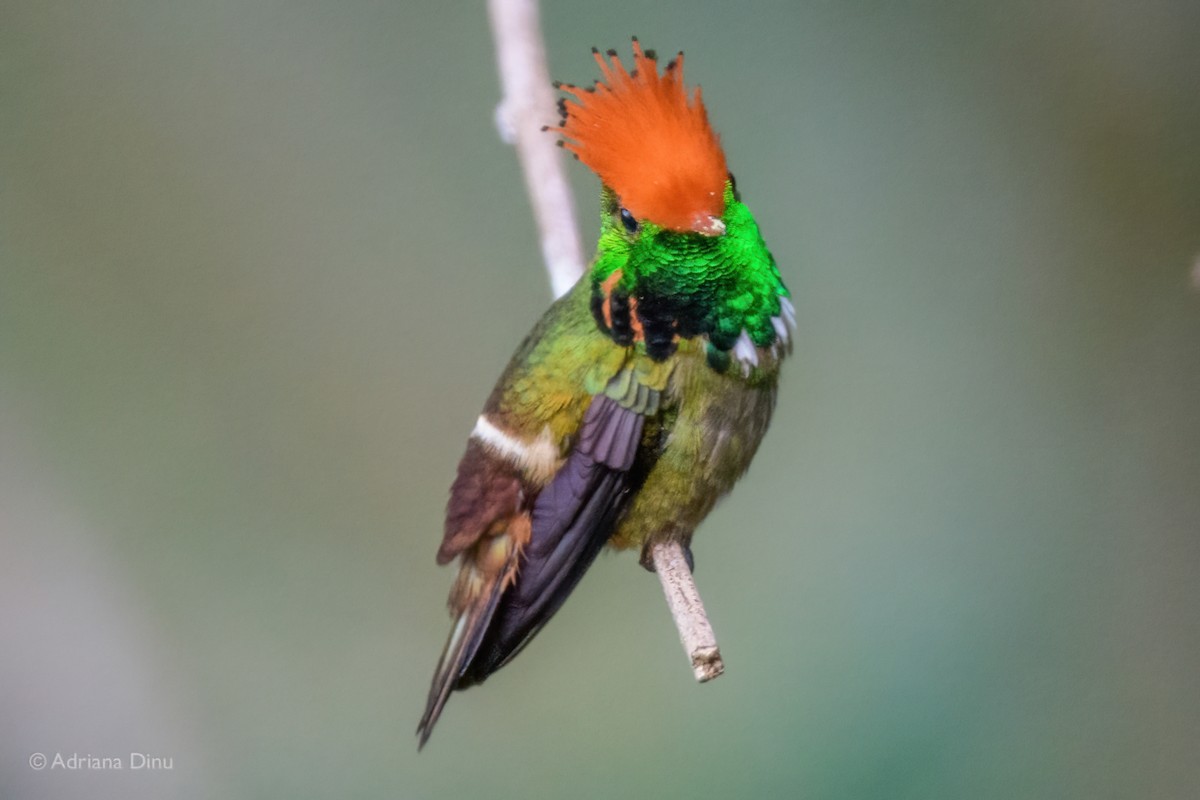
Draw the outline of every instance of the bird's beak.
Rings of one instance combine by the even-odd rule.
[[[710,237],[720,236],[725,233],[726,226],[722,219],[718,217],[705,215],[697,217],[693,225],[692,230],[702,235]]]

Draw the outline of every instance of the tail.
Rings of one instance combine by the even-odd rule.
[[[451,692],[460,685],[460,679],[470,665],[491,625],[492,619],[505,589],[515,578],[521,549],[529,540],[530,518],[526,512],[513,518],[494,535],[486,537],[463,555],[461,568],[450,596],[450,605],[455,617],[455,622],[434,674],[424,714],[418,726],[419,750],[427,742]]]
[[[417,729],[419,738],[418,751],[426,744],[452,690],[476,652],[493,615],[501,593],[501,581],[494,580],[485,602],[476,604],[459,614],[435,671],[427,701],[426,709]]]
[[[417,729],[419,751],[428,740],[452,690],[475,686],[514,657],[557,611],[602,548],[628,495],[617,473],[589,465],[583,469],[589,485],[588,502],[580,512],[569,516],[567,524],[552,525],[543,521],[542,510],[566,492],[557,490],[543,492],[531,516],[525,512],[514,519],[507,532],[485,539],[463,555],[463,563],[451,595],[450,605],[455,614],[455,623],[434,674],[424,714]],[[531,524],[543,534],[530,541]]]

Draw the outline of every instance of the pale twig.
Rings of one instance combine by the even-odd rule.
[[[516,146],[541,239],[543,255],[555,297],[563,295],[581,277],[585,267],[570,191],[562,166],[561,151],[542,127],[555,121],[555,99],[546,64],[536,0],[489,0],[489,9],[504,97],[495,112],[501,139]],[[704,682],[723,674],[724,667],[717,644],[681,545],[675,541],[653,545],[651,556],[684,647],[698,682]]]
[[[677,542],[669,541],[651,546],[651,556],[669,607],[673,616],[684,648],[690,659],[695,678],[699,682],[705,682],[721,675],[725,670],[714,632],[708,619],[681,545]]]
[[[572,196],[562,165],[562,157],[553,136],[543,131],[542,127],[556,123],[555,98],[546,63],[536,0],[489,0],[489,10],[495,43],[503,96],[496,110],[496,122],[501,138],[516,147],[540,237],[542,252],[554,295],[559,298],[570,289],[584,272],[585,261],[578,233]]]

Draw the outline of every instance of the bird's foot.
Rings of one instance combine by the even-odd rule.
[[[654,564],[651,545],[647,544],[641,551],[639,562],[646,570],[653,573],[657,571]],[[690,545],[684,544],[681,546],[689,571],[694,574],[695,568],[695,561]]]

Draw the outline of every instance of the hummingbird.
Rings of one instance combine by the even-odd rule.
[[[682,51],[660,70],[654,50],[644,50],[633,38],[633,68],[627,71],[614,51],[592,51],[602,76],[591,88],[559,83],[561,124],[546,131],[601,179],[601,231],[592,265],[574,287],[552,305],[516,350],[476,420],[451,488],[438,564],[460,563],[448,600],[453,626],[436,669],[417,734],[423,748],[451,693],[480,683],[516,656],[555,614],[605,545],[618,550],[639,548],[641,565],[652,570],[651,548],[659,542],[678,542],[694,567],[689,544],[698,525],[748,468],[772,417],[781,362],[791,348],[796,313],[775,262],[733,178],[698,87],[690,92],[683,82]]]

